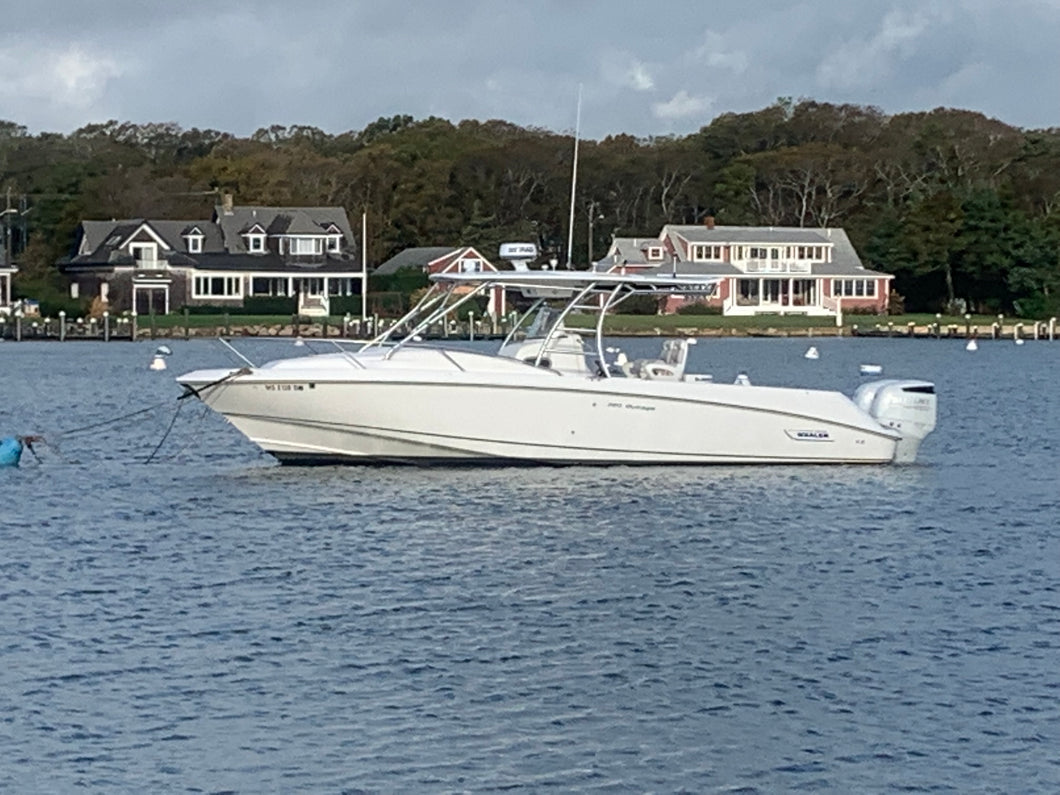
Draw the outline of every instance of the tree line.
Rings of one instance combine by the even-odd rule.
[[[867,266],[896,274],[894,285],[909,311],[1008,312],[1043,316],[1060,310],[1060,129],[1024,130],[969,110],[947,109],[888,115],[873,107],[781,99],[760,111],[721,114],[692,135],[651,138],[617,135],[580,144],[572,261],[581,266],[604,253],[612,236],[653,236],[666,223],[699,223],[710,214],[719,224],[845,227]],[[495,121],[381,118],[359,131],[330,134],[309,126],[271,126],[244,138],[216,130],[184,129],[175,123],[136,124],[113,121],[85,126],[69,134],[31,133],[15,122],[0,122],[0,161],[5,243],[20,268],[15,289],[22,294],[58,298],[63,292],[54,262],[70,252],[78,222],[86,218],[206,218],[223,193],[233,193],[238,204],[344,206],[355,224],[366,213],[370,267],[408,246],[467,244],[492,257],[501,241],[532,241],[562,262],[566,261],[573,135]]]

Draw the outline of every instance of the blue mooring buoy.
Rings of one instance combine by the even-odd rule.
[[[20,461],[24,446],[20,438],[16,437],[7,437],[0,440],[0,467],[17,467]]]
[[[32,454],[36,456],[33,445],[38,442],[44,442],[44,437],[35,435],[22,435],[0,439],[0,467],[18,467],[24,449],[29,449]]]

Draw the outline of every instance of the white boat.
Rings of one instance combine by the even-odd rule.
[[[921,440],[935,428],[937,408],[934,384],[917,380],[880,380],[862,384],[851,398],[837,391],[752,385],[746,378],[730,385],[686,372],[688,340],[667,340],[658,360],[629,361],[603,346],[603,316],[633,294],[703,291],[711,277],[623,275],[573,271],[504,271],[491,273],[438,274],[420,305],[385,334],[353,348],[283,359],[256,366],[240,353],[247,367],[193,371],[177,378],[187,391],[217,411],[264,451],[287,463],[558,464],[907,463],[915,460]],[[539,298],[495,352],[419,342],[453,311],[494,288],[567,296],[564,306]],[[594,313],[595,328],[583,338],[564,322],[575,313]]]

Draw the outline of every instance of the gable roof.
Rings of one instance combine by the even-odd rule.
[[[208,221],[184,220],[151,220],[137,218],[105,221],[89,220],[82,221],[78,252],[71,260],[71,264],[105,264],[122,261],[125,255],[119,248],[142,227],[146,227],[152,236],[163,241],[164,245],[176,252],[183,252],[187,247],[184,237],[191,229],[197,228],[203,236],[202,252],[220,252],[224,250],[220,229]]]
[[[447,246],[436,246],[432,247],[416,247],[406,248],[381,264],[373,272],[380,275],[389,275],[406,268],[413,268],[425,270],[429,264],[448,255],[463,250],[459,247]]]

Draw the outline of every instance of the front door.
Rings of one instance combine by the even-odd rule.
[[[147,315],[151,314],[162,315],[168,313],[169,305],[168,285],[159,287],[134,287],[134,309],[137,315]]]

